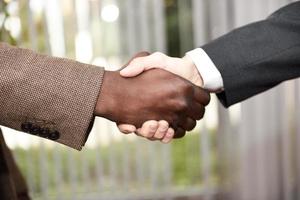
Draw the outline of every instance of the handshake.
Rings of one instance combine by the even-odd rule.
[[[159,140],[164,143],[168,143],[174,138],[180,138],[184,136],[186,131],[192,130],[196,125],[196,120],[200,120],[203,116],[205,111],[205,106],[210,102],[210,96],[208,92],[201,88],[202,84],[202,79],[196,67],[191,59],[187,56],[183,58],[176,58],[170,57],[158,52],[151,54],[145,52],[141,52],[136,55],[128,64],[119,71],[106,71],[104,77],[100,94],[95,110],[96,115],[116,122],[120,131],[126,134],[133,133],[151,140]]]

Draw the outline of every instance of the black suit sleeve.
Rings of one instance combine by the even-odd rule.
[[[265,20],[255,23],[246,26],[235,30],[207,44],[202,47],[212,60],[221,73],[224,84],[224,92],[218,94],[218,97],[224,106],[228,107],[234,104],[266,90],[286,80],[296,78],[300,76],[300,2],[298,1],[280,9]]]

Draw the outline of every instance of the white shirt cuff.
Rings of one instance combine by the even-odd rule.
[[[224,90],[223,80],[221,74],[213,62],[210,58],[202,48],[197,48],[193,50],[186,53],[187,57],[188,55],[194,63],[198,70],[202,78],[203,82],[203,87],[211,92],[219,92]]]

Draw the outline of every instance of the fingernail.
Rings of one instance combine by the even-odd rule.
[[[123,133],[128,134],[132,132],[129,130],[123,130]]]
[[[135,127],[127,127],[124,131],[127,133],[131,133],[137,130],[136,129]]]

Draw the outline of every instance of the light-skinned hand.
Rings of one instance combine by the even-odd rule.
[[[155,68],[163,69],[180,76],[190,81],[194,84],[201,87],[203,84],[202,78],[192,60],[187,56],[181,58],[171,57],[159,52],[157,52],[147,56],[134,58],[127,67],[123,68],[120,72],[121,76],[126,77],[133,77],[138,75],[145,71]],[[130,132],[134,132],[139,135],[143,137],[147,138],[151,140],[160,140],[164,143],[168,143],[175,137],[173,128],[171,128],[167,122],[162,120],[158,121],[152,120],[144,122],[141,128],[136,129],[136,127],[132,125],[126,124],[119,124],[118,127],[120,131],[126,133]]]

